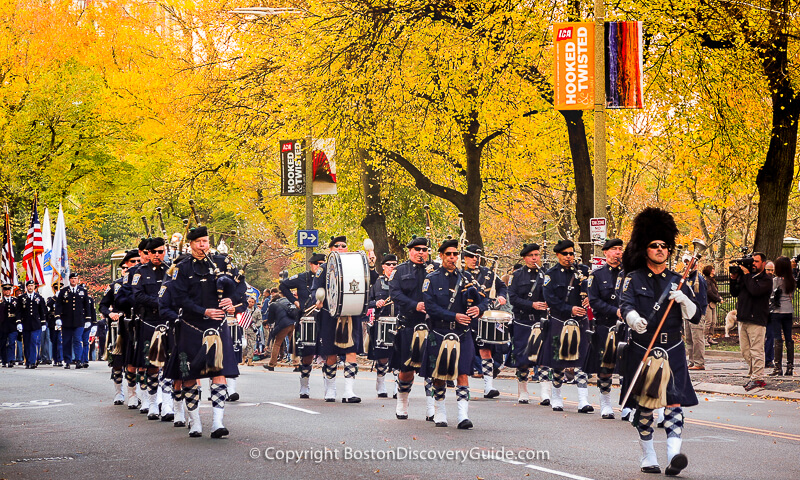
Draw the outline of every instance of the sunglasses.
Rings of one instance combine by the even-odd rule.
[[[339,243],[332,246],[335,248],[346,248],[347,246],[347,244],[343,244]]]
[[[569,252],[559,252],[560,255],[567,256],[574,256],[575,254],[574,250]]]
[[[449,257],[452,256],[458,256],[458,252],[444,252],[442,255]]]
[[[151,254],[164,254],[165,252],[165,250],[164,249],[161,249],[157,250],[153,250],[152,249]]]
[[[390,266],[392,267],[397,266],[397,263],[395,262],[387,262],[382,265],[386,266]]]
[[[412,250],[420,252],[427,252],[428,250],[428,248],[426,247],[413,247]]]
[[[670,247],[665,243],[664,243],[655,242],[648,245],[648,248],[653,249],[662,249],[666,250]]]
[[[320,262],[313,262],[314,265],[320,266],[324,264],[326,262],[322,261],[318,261]]]

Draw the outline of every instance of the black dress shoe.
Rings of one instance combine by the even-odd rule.
[[[325,402],[335,402],[335,398],[325,398]]]
[[[65,364],[64,367],[64,369],[70,369],[70,364]]]
[[[401,420],[405,420],[408,419],[408,415],[401,415],[396,413],[396,418]]]
[[[274,371],[275,369],[276,368],[268,365],[263,365],[263,368],[269,371]]]
[[[380,393],[376,396],[378,396],[378,398],[388,398],[388,394],[386,393]]]
[[[426,416],[425,420],[428,421],[432,422],[434,421],[434,417],[432,416]]]
[[[139,408],[139,406],[137,405],[128,405],[128,409],[134,410]]]
[[[159,415],[157,414],[148,414],[147,419],[150,420],[157,420],[159,419]]]
[[[529,400],[523,399],[519,399],[518,402],[520,404],[529,404]]]
[[[447,422],[436,422],[435,425],[437,427],[446,427],[448,426]]]
[[[393,399],[397,399],[397,393],[394,393],[393,395]]]
[[[550,406],[550,399],[544,399],[539,402],[539,405],[544,406]]]
[[[174,420],[174,414],[166,414],[162,416],[161,417],[161,421],[164,422],[170,422]]]
[[[87,362],[85,362],[82,364],[82,368],[86,368],[88,369],[89,367],[89,363]]]
[[[120,400],[115,400],[114,403],[114,405],[123,405],[124,403],[124,401]]]
[[[457,428],[460,429],[472,429],[473,427],[473,423],[468,419],[464,419],[458,424]]]
[[[196,432],[190,431],[189,433],[189,437],[194,438],[202,437],[202,432]]]
[[[609,414],[604,414],[600,417],[603,419],[615,419],[615,417],[613,413]]]
[[[300,394],[300,398],[302,399],[306,399],[310,398],[309,395],[310,394]]]
[[[232,394],[228,395],[227,401],[234,402],[238,401],[240,398],[240,397],[237,391]]]
[[[361,401],[360,397],[354,396],[353,397],[347,398],[342,398],[342,403],[360,403]]]
[[[563,407],[553,406],[552,409],[555,412],[561,412],[563,411]]]
[[[76,363],[75,365],[75,369],[79,369],[83,368],[82,364],[80,363]]]
[[[586,405],[577,410],[579,411],[577,412],[586,414],[595,412],[594,411],[594,408],[590,405]]]
[[[665,469],[665,475],[670,476],[675,476],[679,474],[688,464],[688,459],[686,455],[681,453],[677,453],[672,459],[669,464]]]
[[[230,434],[227,428],[223,427],[213,431],[211,434],[211,438],[221,438]]]
[[[182,428],[186,426],[186,423],[182,421],[176,421],[178,422],[174,422],[173,425],[175,427]]]
[[[494,398],[499,396],[499,391],[495,389],[493,389],[486,393],[484,394],[484,398],[488,398],[489,399]]]
[[[25,365],[25,369],[30,369],[32,368],[31,365]]]
[[[641,467],[641,471],[644,473],[653,474],[660,474],[661,470],[659,466],[657,465],[653,466]]]

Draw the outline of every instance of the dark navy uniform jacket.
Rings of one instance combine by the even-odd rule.
[[[18,322],[21,322],[25,331],[41,330],[41,327],[46,325],[47,321],[47,312],[46,302],[43,297],[36,292],[32,293],[32,300],[26,291],[25,292],[18,297]]]
[[[242,272],[230,263],[230,259],[226,256],[216,255],[212,257],[214,266],[210,265],[207,259],[199,260],[195,258],[187,259],[178,264],[172,278],[172,282],[168,288],[173,289],[172,295],[176,305],[182,309],[180,317],[187,321],[204,319],[206,309],[220,309],[217,292],[215,268],[230,275],[236,283],[235,291],[231,293],[230,299],[236,308],[237,313],[244,311],[246,307],[246,296],[247,286]]]
[[[582,306],[580,292],[586,292],[587,283],[585,279],[582,280],[577,277],[584,273],[582,267],[573,265],[571,268],[563,267],[559,263],[546,272],[544,283],[544,296],[552,316],[562,321],[573,317],[572,310],[572,306]]]
[[[661,304],[657,303],[664,291],[668,289],[673,282],[677,286],[682,276],[666,268],[661,274],[654,274],[649,268],[645,267],[628,274],[624,280],[620,302],[623,318],[627,317],[628,313],[634,310],[643,318],[648,321],[647,331],[642,335],[631,331],[632,339],[642,345],[647,345],[658,325],[669,302],[667,295]],[[671,337],[669,342],[660,342],[671,344],[679,340],[683,324],[681,308],[677,301],[670,310],[661,331]],[[695,324],[699,322],[702,316],[702,309],[698,299],[692,287],[685,283],[681,289],[697,306],[696,314],[689,321]]]
[[[504,282],[487,267],[485,266],[478,265],[475,269],[467,270],[477,281],[483,288],[488,297],[488,295],[492,287],[492,281],[493,279],[496,291],[496,296],[498,297],[502,296],[508,300],[508,288]]]
[[[590,274],[588,281],[587,288],[589,301],[597,324],[609,327],[613,327],[619,319],[617,315],[617,311],[619,307],[619,300],[616,289],[617,281],[621,267],[611,267],[607,264],[604,265]]]
[[[159,317],[159,312],[158,295],[161,288],[167,267],[163,264],[156,266],[149,262],[137,270],[132,279],[131,283],[136,311],[145,321],[158,323]]]
[[[424,301],[422,289],[423,285],[428,274],[426,270],[429,265],[434,265],[428,263],[416,264],[409,260],[397,266],[389,279],[390,296],[396,306],[395,311],[402,317],[404,322],[412,326],[425,322],[426,318],[426,314],[416,310],[417,304]]]
[[[0,297],[0,333],[7,333],[16,332],[16,326],[18,318],[18,302],[16,297],[9,297],[6,301],[6,297]],[[0,345],[0,348],[5,348],[5,345]]]
[[[65,286],[58,292],[55,307],[56,317],[62,321],[62,328],[82,328],[86,322],[92,322],[92,307],[89,300],[89,296],[85,288],[80,285],[75,288],[75,292],[72,291],[70,286]]]
[[[508,290],[508,299],[513,308],[515,322],[520,322],[526,324],[531,324],[541,319],[545,314],[547,310],[537,310],[533,308],[532,302],[545,302],[543,289],[544,285],[544,274],[540,268],[531,268],[524,266],[513,272],[509,281]],[[531,313],[535,316],[533,322],[530,318]]]
[[[478,284],[478,289],[464,290],[467,283],[474,280],[471,273],[457,270],[451,273],[443,267],[427,276],[422,288],[426,311],[433,322],[438,321],[455,322],[457,313],[465,314],[467,309],[471,306],[478,306],[482,315],[488,308],[488,299]],[[452,307],[449,306],[454,288],[458,288]],[[469,328],[469,326],[458,324],[456,328],[463,329]],[[463,277],[460,285],[458,285],[459,274]],[[473,300],[470,305],[469,299]]]
[[[102,315],[108,318],[111,313],[124,313],[124,311],[118,303],[117,300],[117,296],[123,285],[123,279],[122,276],[107,286],[99,303],[99,309]]]
[[[387,316],[392,316],[392,305],[386,306],[379,308],[375,305],[378,300],[385,300],[390,297],[390,288],[388,279],[382,275],[370,286],[368,308],[372,308],[376,309],[374,317],[376,318]]]
[[[312,285],[314,280],[314,276],[310,271],[306,271],[293,276],[279,283],[279,290],[284,297],[288,299],[292,303],[298,301],[302,309],[308,307],[307,303],[312,296]],[[292,292],[292,288],[296,290],[296,295]]]
[[[161,321],[171,326],[180,316],[179,308],[176,304],[175,300],[173,296],[174,290],[172,286],[172,277],[169,273],[165,276],[158,294],[158,308]],[[177,270],[176,266],[172,273]]]
[[[136,264],[129,268],[123,277],[121,282],[122,286],[115,295],[115,301],[129,319],[134,317],[134,312],[135,300],[132,285],[132,280],[134,276],[144,264]]]

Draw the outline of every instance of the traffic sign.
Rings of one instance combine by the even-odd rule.
[[[592,243],[604,241],[607,237],[607,222],[606,218],[590,218],[590,235]]]
[[[319,246],[319,241],[318,243],[319,235],[318,230],[298,230],[297,235],[297,243],[298,247],[315,248]]]

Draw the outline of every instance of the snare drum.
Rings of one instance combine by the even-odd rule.
[[[388,348],[393,347],[396,330],[397,317],[379,317],[377,321],[377,330],[376,347],[381,348]]]
[[[495,344],[499,345],[508,343],[511,339],[509,328],[513,315],[507,312],[498,310],[487,310],[479,320],[478,335],[478,344]]]
[[[367,308],[368,300],[368,293],[370,287],[369,276],[369,265],[366,255],[362,252],[332,252],[329,256],[327,267],[326,290],[329,310],[332,316],[355,316],[364,314]]]
[[[302,317],[299,322],[300,330],[300,337],[297,343],[301,346],[314,346],[316,343],[316,321],[314,316],[310,316],[308,317]]]

